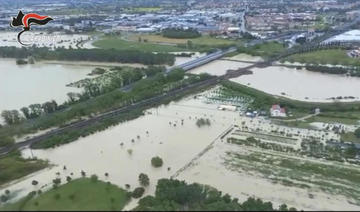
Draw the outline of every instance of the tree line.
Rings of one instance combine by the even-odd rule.
[[[138,81],[145,77],[151,77],[158,73],[162,73],[165,69],[165,67],[151,66],[147,68],[139,68],[129,69],[122,67],[115,67],[111,69],[119,73],[118,77],[113,77],[108,85],[104,86],[100,86],[99,84],[91,83],[85,85],[82,93],[75,93],[71,92],[67,94],[69,99],[68,101],[60,105],[54,100],[48,101],[42,104],[37,103],[26,106],[21,108],[20,111],[16,110],[4,110],[1,112],[1,116],[4,120],[6,124],[11,125],[18,124],[24,120],[24,118],[28,120],[32,119],[64,109],[77,102],[85,101],[89,99],[112,91],[119,88],[130,84]],[[169,75],[170,78],[174,76],[178,72],[173,72],[175,73]]]
[[[134,83],[131,90],[125,92],[118,89],[84,100],[79,99],[72,103],[68,102],[58,106],[58,110],[51,114],[42,113],[40,117],[35,119],[23,121],[19,124],[7,125],[0,127],[0,146],[8,145],[14,135],[20,135],[35,132],[40,129],[47,129],[50,127],[67,125],[71,121],[75,121],[87,116],[91,116],[117,108],[127,106],[139,101],[163,94],[171,90],[186,86],[193,83],[208,79],[209,75],[199,75],[201,76],[190,75],[185,79],[183,70],[177,70],[166,74],[158,73],[153,77],[140,80]],[[67,143],[72,141],[80,136],[85,136],[123,121],[136,118],[143,113],[140,107],[118,116],[104,120],[103,122],[89,126],[82,130],[77,130],[66,132],[58,136],[51,137],[43,142],[40,148],[44,147],[48,148],[63,143]],[[5,144],[3,140],[9,140]]]
[[[55,100],[51,100],[46,102],[42,104],[32,104],[27,107],[23,107],[20,109],[21,113],[17,110],[3,110],[1,113],[1,117],[4,119],[5,123],[9,125],[18,124],[24,120],[24,118],[27,119],[33,119],[38,117],[42,115],[43,114],[49,114],[54,112],[58,110],[59,108],[57,103]]]
[[[199,32],[195,29],[191,28],[187,29],[179,28],[167,28],[162,31],[163,36],[169,38],[178,38],[182,39],[195,38],[201,37],[201,33]]]
[[[278,210],[283,211],[296,211],[296,209],[292,207],[288,208],[287,204],[282,204],[278,209],[273,207],[272,202],[265,202],[260,199],[250,197],[247,201],[240,203],[237,198],[233,198],[227,194],[222,194],[222,192],[208,186],[201,185],[196,183],[188,184],[186,182],[172,179],[159,179],[156,189],[155,196],[146,196],[139,201],[139,205],[135,209],[135,211],[274,211]]]
[[[50,60],[82,61],[110,62],[129,63],[139,63],[147,65],[160,65],[162,64],[173,65],[175,61],[175,56],[170,54],[162,53],[155,54],[150,52],[146,52],[135,50],[127,50],[105,49],[74,49],[56,48],[55,50],[51,50],[45,47],[38,48],[36,47],[27,48],[5,47],[0,47],[0,57],[9,58],[17,58],[22,59],[27,58],[31,56],[37,59]]]

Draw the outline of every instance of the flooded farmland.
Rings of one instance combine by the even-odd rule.
[[[22,181],[7,188],[21,195],[29,193],[33,187],[30,182],[36,179],[39,183],[39,187],[49,184],[50,186],[58,171],[64,182],[66,177],[73,173],[73,178],[79,177],[82,169],[89,175],[96,174],[102,179],[110,181],[122,187],[126,184],[130,184],[132,189],[138,185],[138,174],[143,173],[149,174],[151,185],[146,192],[151,195],[154,191],[157,179],[171,176],[207,146],[213,140],[235,122],[234,112],[217,111],[216,105],[207,105],[193,99],[189,99],[161,107],[148,110],[146,115],[134,120],[116,126],[109,129],[81,139],[75,142],[54,149],[44,150],[24,150],[23,157],[35,157],[46,160],[56,166],[49,170],[41,171]],[[152,168],[150,161],[153,156],[160,156],[164,162],[163,168]],[[211,126],[197,127],[195,121],[201,117],[211,120]],[[110,174],[108,178],[104,176],[106,172]],[[63,166],[68,167],[64,172]],[[131,148],[132,154],[128,153]]]
[[[5,188],[10,190],[17,195],[12,201],[35,189],[41,189],[51,188],[53,179],[57,177],[61,178],[62,182],[66,182],[66,176],[77,178],[81,177],[81,171],[85,171],[87,176],[94,174],[98,175],[101,180],[109,181],[123,188],[128,183],[132,190],[139,185],[138,178],[139,173],[146,173],[150,179],[150,185],[146,190],[145,195],[154,194],[157,179],[173,177],[191,182],[208,184],[241,200],[253,195],[268,200],[273,200],[275,204],[284,202],[301,209],[312,208],[323,208],[328,209],[335,204],[340,203],[347,206],[341,197],[327,199],[329,195],[319,192],[314,200],[324,201],[321,206],[317,206],[312,202],[308,205],[304,205],[302,200],[297,204],[293,200],[299,193],[305,197],[307,191],[303,189],[292,188],[272,183],[260,176],[255,177],[244,173],[239,175],[235,170],[227,168],[224,164],[224,159],[227,151],[232,150],[239,152],[245,152],[241,148],[230,146],[222,135],[226,136],[233,131],[234,126],[244,124],[254,131],[258,128],[269,132],[275,130],[290,133],[300,133],[304,138],[309,136],[323,138],[324,134],[316,131],[301,129],[290,129],[286,127],[272,125],[269,120],[261,118],[252,119],[241,116],[237,111],[222,111],[217,109],[219,103],[210,103],[208,98],[210,90],[195,97],[191,96],[179,101],[147,110],[144,116],[118,125],[68,144],[53,149],[43,150],[32,150],[26,149],[21,152],[25,158],[35,157],[49,161],[53,166],[48,169],[41,171],[12,183]],[[160,168],[153,168],[150,162],[153,156],[160,156],[165,164]],[[196,121],[201,118],[210,120],[210,126],[197,126]],[[338,135],[329,132],[324,138],[328,139],[336,139]],[[131,209],[138,203],[134,200],[124,209]],[[269,193],[281,193],[280,197],[270,197]],[[30,185],[33,180],[40,182],[37,186]],[[264,186],[264,191],[257,189],[259,185]],[[110,174],[107,178],[104,173]]]
[[[14,59],[1,59],[0,64],[0,95],[1,99],[0,104],[0,111],[11,109],[20,109],[21,107],[36,103],[43,103],[53,99],[60,103],[64,102],[67,98],[67,92],[79,92],[79,89],[75,88],[66,87],[66,84],[85,78],[87,74],[91,72],[92,68],[73,65],[52,65],[39,63],[24,65],[17,65]]]
[[[266,68],[252,68],[253,74],[239,77],[231,80],[274,95],[283,96],[290,98],[303,101],[324,102],[332,102],[333,98],[342,97],[341,99],[337,99],[337,101],[358,101],[360,98],[360,78],[356,77],[350,77],[339,75],[334,75],[321,73],[317,73],[304,70],[297,70],[293,68],[274,66]],[[352,97],[350,98],[343,98],[345,97]]]

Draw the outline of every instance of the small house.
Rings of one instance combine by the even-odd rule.
[[[271,117],[285,117],[287,116],[285,108],[280,107],[280,105],[273,105],[270,110],[270,113]]]

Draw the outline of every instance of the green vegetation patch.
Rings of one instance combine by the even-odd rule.
[[[147,52],[174,52],[185,51],[185,49],[177,46],[172,45],[160,44],[156,44],[148,42],[146,40],[130,41],[125,40],[120,37],[112,36],[105,36],[99,40],[94,42],[93,45],[100,48],[104,49],[108,49],[127,50],[125,51],[133,50]]]
[[[182,39],[187,38],[194,38],[201,37],[201,33],[200,33],[195,29],[191,29],[191,28],[184,30],[186,29],[176,28],[167,28],[169,29],[164,29],[162,32],[163,36],[169,38],[178,38]]]
[[[355,58],[352,58],[347,55],[346,50],[340,49],[329,49],[325,50],[322,50],[311,52],[293,55],[283,60],[285,60],[291,62],[296,62],[310,64],[324,64],[339,65],[360,66],[360,60]]]
[[[102,49],[71,49],[57,48],[53,51],[48,49],[44,47],[40,48],[35,47],[27,48],[5,47],[0,47],[0,57],[9,58],[20,58],[24,59],[30,56],[40,60],[50,60],[73,61],[87,61],[128,63],[139,63],[147,65],[159,65],[163,64],[172,65],[174,64],[175,58],[173,55],[164,53],[154,54],[150,52],[146,52],[140,49],[117,49],[115,44],[113,44],[108,47],[110,48]]]
[[[349,132],[341,134],[341,140],[345,142],[358,143],[360,143],[360,138],[357,137],[354,132]]]
[[[13,152],[4,157],[0,158],[0,185],[6,184],[7,183],[11,181],[25,176],[33,172],[40,170],[44,168],[48,165],[45,161],[37,160],[36,159],[32,160],[23,159],[20,154],[19,152]]]
[[[226,39],[217,38],[205,35],[202,35],[201,37],[190,39],[172,38],[168,38],[161,36],[163,35],[155,34],[133,34],[128,38],[133,41],[138,41],[140,37],[142,41],[143,40],[146,40],[151,43],[158,43],[179,44],[186,44],[190,40],[195,45],[212,46],[225,45],[236,44],[236,41],[234,41]]]
[[[260,199],[250,198],[246,201],[242,203],[239,203],[237,198],[233,198],[229,195],[221,192],[211,187],[195,183],[191,184],[187,184],[186,182],[172,179],[159,179],[156,189],[155,196],[146,196],[139,201],[139,205],[135,209],[135,211],[272,211],[276,210],[273,206],[271,202],[264,202]],[[284,204],[280,206],[279,210],[284,211],[295,211],[295,208],[289,208]]]
[[[246,47],[242,46],[243,47],[238,47],[238,52],[248,54],[254,56],[260,56],[266,58],[268,58],[276,56],[281,53],[285,51],[286,50],[285,45],[275,41],[273,42],[269,42],[261,44],[257,44],[253,46]]]
[[[294,114],[309,114],[313,112],[315,108],[320,108],[322,113],[318,116],[309,119],[309,121],[324,121],[331,122],[337,120],[346,123],[356,123],[360,116],[360,102],[346,102],[342,103],[338,102],[334,103],[325,103],[305,102],[296,100],[292,100],[287,98],[281,97],[276,97],[261,91],[234,82],[226,81],[221,84],[227,89],[233,93],[247,97],[251,97],[253,101],[250,106],[254,109],[259,109],[263,110],[268,111],[272,104],[279,104],[284,107],[289,111],[289,110]]]
[[[130,194],[126,191],[112,184],[99,181],[93,181],[87,178],[83,178],[81,179],[75,180],[51,190],[31,198],[25,198],[16,203],[6,205],[2,208],[0,210],[23,211],[46,211],[48,210],[55,211],[121,211],[130,199]]]

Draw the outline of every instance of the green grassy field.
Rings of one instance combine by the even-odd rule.
[[[87,178],[82,178],[70,182],[57,188],[43,193],[32,198],[25,198],[16,203],[3,206],[0,210],[7,211],[49,211],[120,211],[128,202],[130,198],[128,192],[114,185],[100,181],[94,182]]]
[[[185,51],[185,49],[176,46],[170,45],[166,45],[154,44],[149,42],[127,41],[115,36],[105,36],[99,40],[94,42],[93,45],[100,48],[108,49],[115,48],[113,49],[126,50],[136,50],[148,52],[172,52]]]
[[[206,35],[199,37],[200,38],[187,39],[167,38],[157,34],[132,34],[129,38],[129,39],[134,41],[138,41],[139,37],[142,39],[145,39],[152,43],[159,43],[180,44],[185,44],[190,40],[192,41],[194,45],[214,46],[221,45],[225,45],[236,44],[236,42],[234,41],[223,39],[214,38]]]
[[[285,50],[285,48],[283,44],[276,42],[266,42],[268,43],[259,44],[249,47],[239,47],[238,50],[240,53],[244,53],[249,54],[253,56],[260,56],[266,58],[278,55],[279,54]]]
[[[124,50],[137,50],[151,52],[168,52],[191,51],[206,51],[212,48],[216,48],[228,45],[234,45],[240,42],[223,39],[219,39],[208,36],[203,36],[198,38],[190,39],[183,39],[167,38],[160,35],[152,34],[130,34],[126,36],[126,40],[121,38],[120,36],[104,36],[99,40],[94,42],[94,46],[101,48],[109,49],[112,48]],[[189,49],[186,45],[189,40],[193,42],[193,48]],[[138,41],[141,40],[141,42]]]
[[[163,9],[160,7],[133,7],[131,8],[126,8],[124,9],[126,13],[127,12],[134,13],[149,12],[157,12]]]
[[[295,54],[283,60],[291,62],[297,62],[311,64],[326,64],[339,65],[343,65],[360,66],[360,60],[358,59],[353,58],[349,57],[346,53],[346,50],[338,49],[330,49],[328,50],[320,50],[318,51],[301,54]]]
[[[45,161],[35,160],[26,160],[20,157],[20,153],[10,153],[9,155],[5,157],[0,159],[0,186],[7,183],[11,181],[25,176],[29,174],[47,167],[47,163]]]
[[[341,134],[341,139],[345,142],[360,143],[360,138],[357,138],[353,132],[349,132],[347,133]]]

